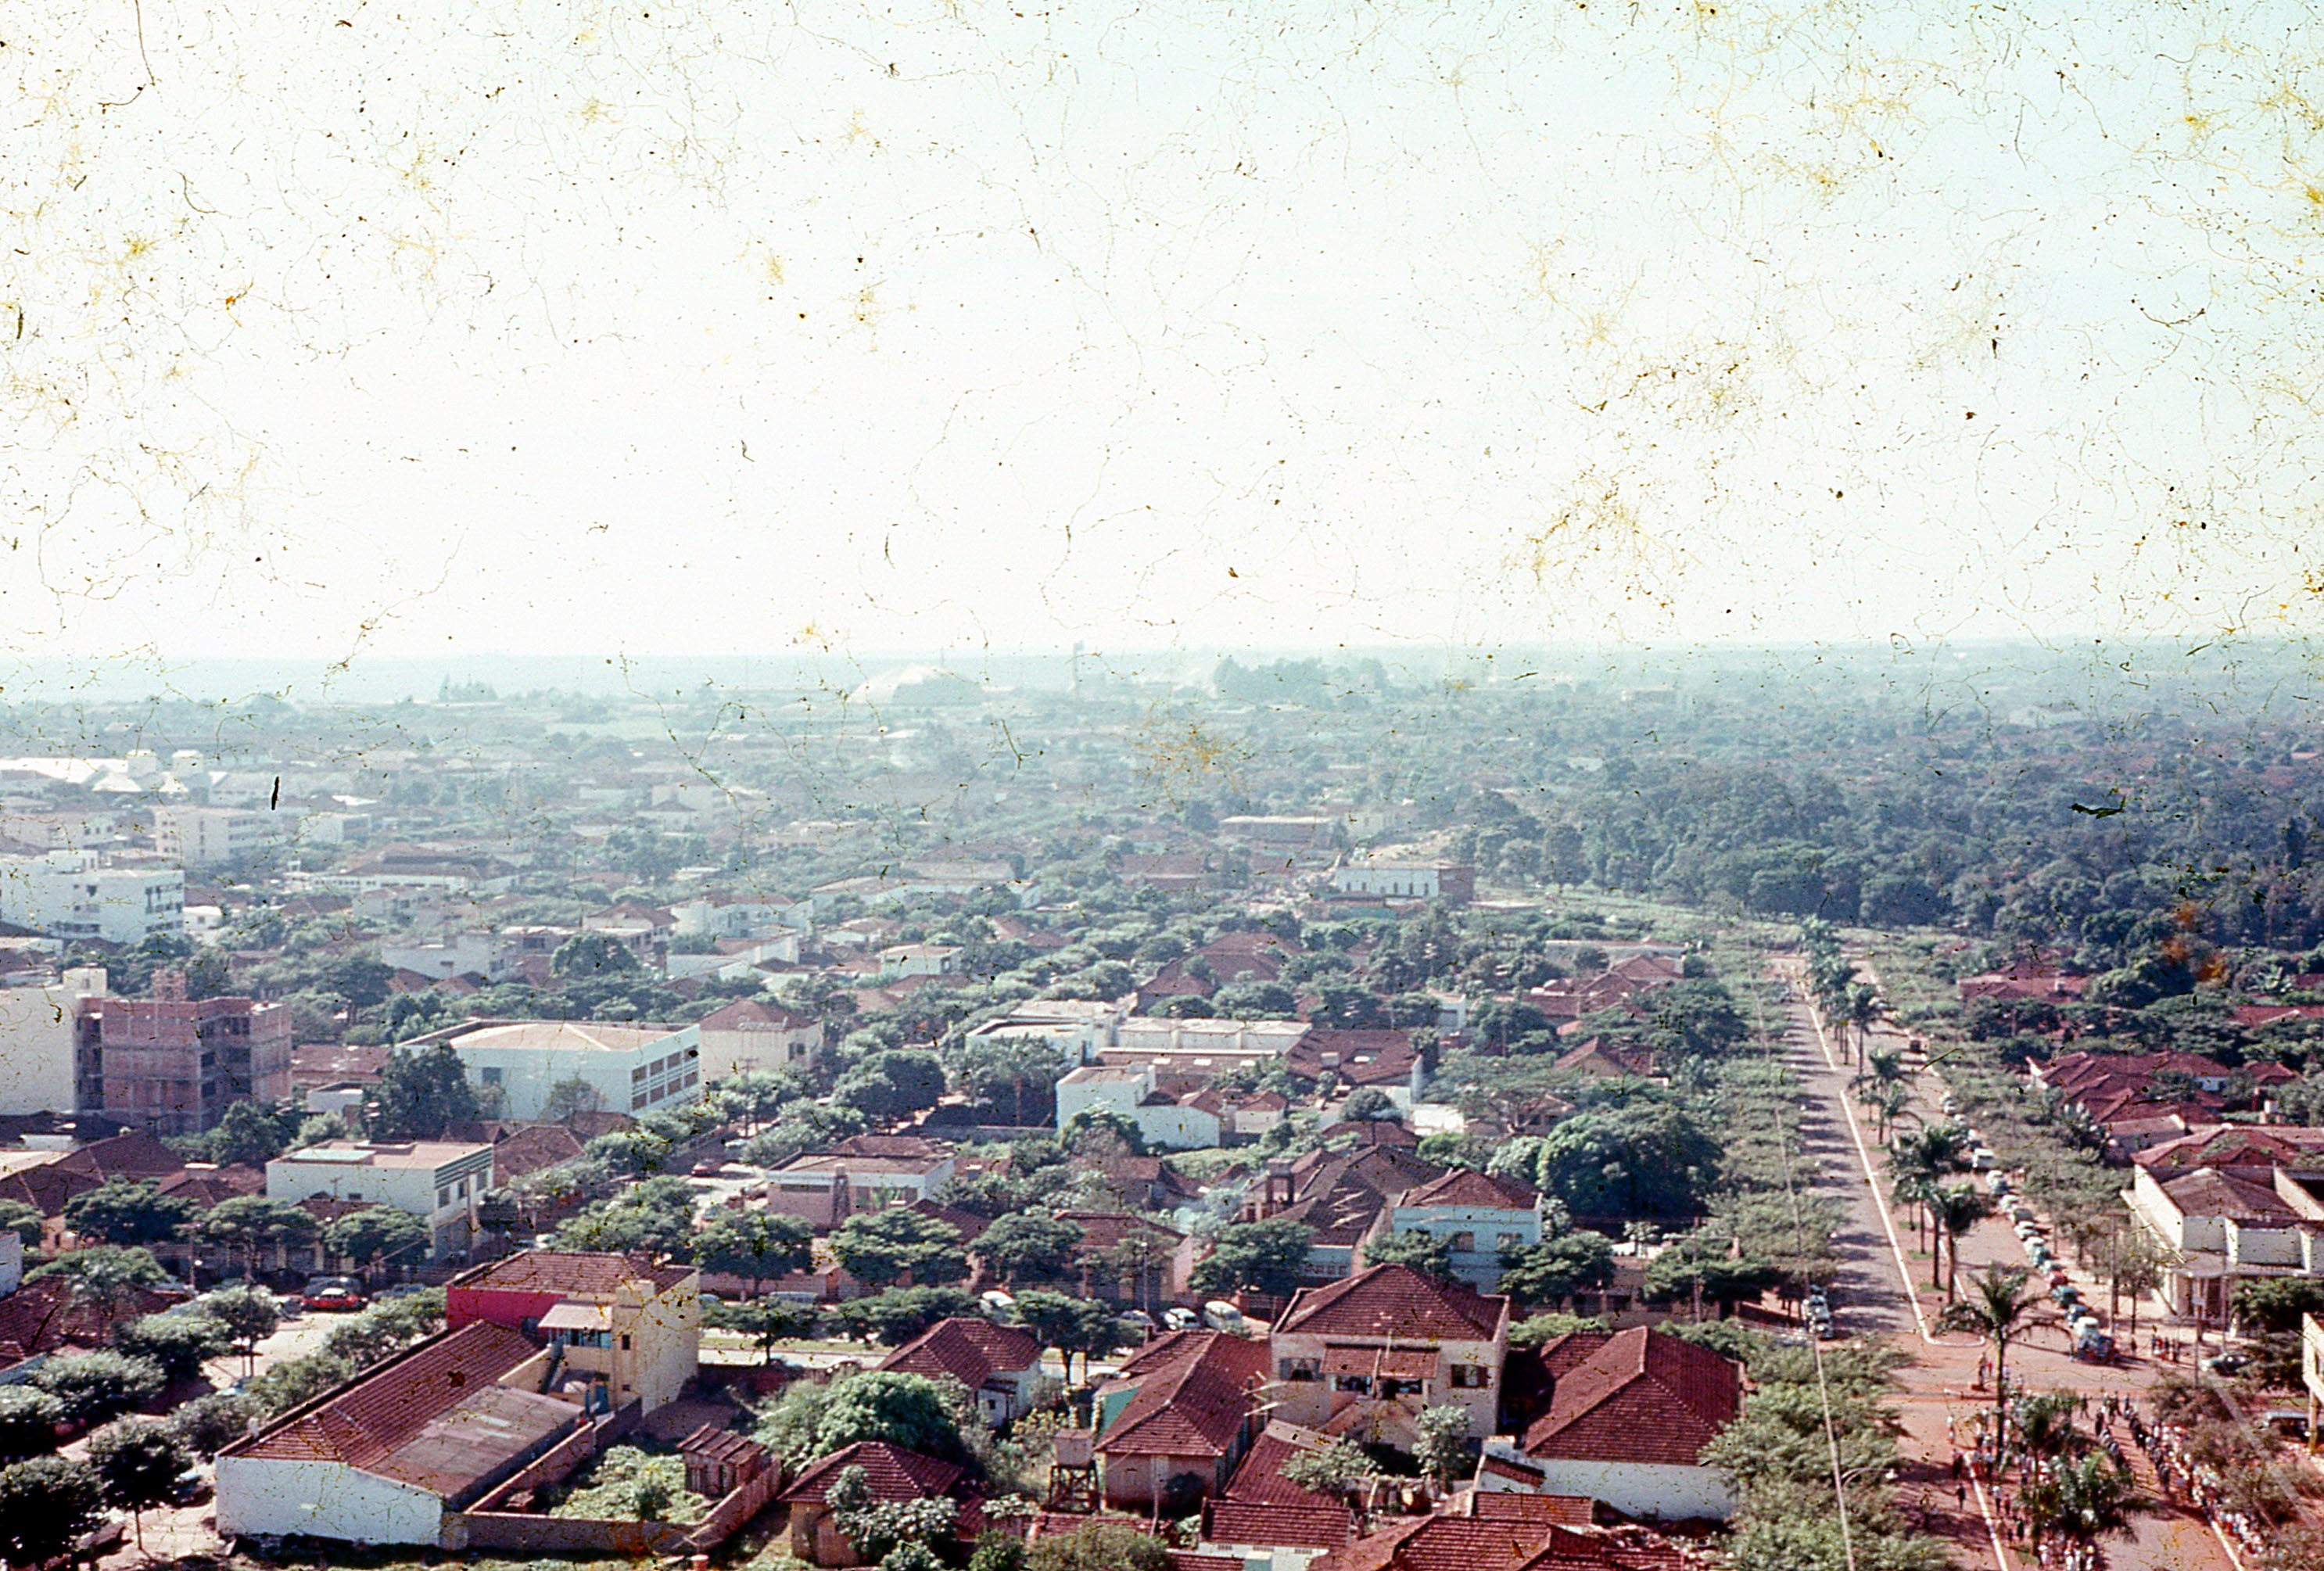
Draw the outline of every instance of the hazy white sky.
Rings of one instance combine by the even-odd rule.
[[[19,0],[0,14],[5,248],[0,246],[0,615],[16,652],[48,655],[466,652],[1438,642],[2311,631],[2323,615],[2324,65],[2306,5],[2141,6],[1653,4],[897,4],[323,0],[320,7],[128,0]]]

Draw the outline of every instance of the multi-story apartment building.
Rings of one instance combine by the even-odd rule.
[[[69,1113],[78,1109],[76,1077],[78,1018],[82,999],[105,993],[108,978],[102,968],[70,968],[56,981],[40,980],[0,989],[0,1114]]]
[[[287,1006],[239,996],[189,1000],[183,973],[157,971],[151,1000],[132,1000],[103,995],[81,998],[76,1024],[75,1100],[78,1108],[145,1127],[159,1135],[197,1133],[213,1127],[234,1101],[279,1102],[290,1096],[290,1015]]]
[[[53,851],[38,857],[0,857],[0,920],[67,939],[96,939],[120,945],[134,945],[151,935],[179,932],[183,926],[184,877],[181,869],[102,868],[93,852]]]
[[[219,867],[244,862],[272,848],[283,821],[269,812],[231,808],[203,808],[171,806],[155,809],[155,845],[161,855],[186,869]]]

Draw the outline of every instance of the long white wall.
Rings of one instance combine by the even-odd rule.
[[[217,1528],[220,1536],[300,1534],[365,1544],[437,1545],[441,1529],[442,1502],[429,1492],[330,1462],[223,1455],[216,1465]]]
[[[1694,1518],[1728,1519],[1738,1507],[1735,1494],[1721,1474],[1706,1466],[1611,1462],[1534,1457],[1529,1464],[1545,1470],[1543,1492],[1591,1496],[1628,1515],[1675,1520]]]

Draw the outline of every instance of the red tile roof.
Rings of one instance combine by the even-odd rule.
[[[946,1494],[960,1479],[964,1470],[955,1464],[907,1450],[886,1441],[860,1441],[816,1461],[778,1498],[785,1503],[822,1502],[841,1472],[849,1465],[861,1466],[874,1501],[897,1502]]]
[[[1333,1501],[1317,1504],[1268,1504],[1222,1500],[1211,1502],[1205,1510],[1204,1539],[1212,1543],[1327,1549],[1348,1544],[1353,1533],[1353,1518],[1347,1506]]]
[[[553,1399],[499,1387],[496,1382],[539,1350],[516,1331],[478,1322],[422,1342],[354,1382],[295,1410],[269,1428],[228,1448],[231,1455],[247,1458],[334,1463],[418,1484],[443,1493],[456,1493],[517,1453],[491,1446],[476,1446],[475,1431],[514,1429],[505,1437],[520,1450],[579,1416],[578,1409]],[[512,1412],[493,1416],[515,1424],[436,1423],[438,1419],[473,1407],[480,1399],[497,1409],[505,1404]]]
[[[973,1393],[998,1372],[1019,1372],[1038,1363],[1041,1345],[1032,1334],[1020,1328],[999,1326],[981,1317],[957,1317],[945,1318],[899,1348],[880,1364],[880,1369],[956,1379]]]
[[[497,1291],[554,1292],[567,1298],[610,1299],[622,1282],[641,1280],[651,1283],[658,1295],[695,1274],[695,1267],[685,1265],[658,1265],[646,1256],[607,1252],[532,1251],[514,1254],[474,1269],[452,1280],[451,1287]]]
[[[1252,1409],[1255,1391],[1265,1380],[1270,1362],[1267,1343],[1215,1332],[1176,1332],[1152,1342],[1120,1367],[1113,1383],[1136,1387],[1126,1407],[1096,1441],[1095,1450],[1107,1455],[1222,1456],[1233,1450]]]
[[[758,999],[736,1000],[695,1022],[705,1030],[797,1030],[820,1024],[816,1016],[799,1013]]]
[[[1463,1285],[1442,1283],[1404,1264],[1387,1264],[1371,1268],[1344,1280],[1299,1290],[1276,1327],[1276,1332],[1336,1336],[1384,1336],[1414,1341],[1489,1341],[1508,1318],[1510,1300],[1504,1295],[1483,1295]]]
[[[1443,1513],[1379,1532],[1331,1552],[1311,1563],[1310,1571],[1681,1571],[1698,1564],[1677,1545],[1643,1528],[1607,1528]],[[1480,1494],[1471,1499],[1518,1498]]]
[[[1549,1411],[1526,1431],[1524,1448],[1529,1455],[1583,1460],[1683,1465],[1698,1465],[1702,1448],[1740,1411],[1741,1372],[1734,1362],[1684,1339],[1638,1326],[1607,1337],[1578,1362],[1561,1370],[1554,1355],[1544,1358],[1556,1372]]]
[[[1230,1480],[1222,1499],[1251,1505],[1313,1506],[1328,1504],[1345,1511],[1336,1495],[1300,1486],[1283,1476],[1282,1469],[1292,1458],[1329,1443],[1330,1436],[1281,1420],[1271,1420],[1254,1441]]]
[[[1517,1180],[1492,1176],[1471,1169],[1454,1169],[1439,1178],[1398,1196],[1394,1203],[1400,1206],[1440,1206],[1532,1210],[1539,1204],[1539,1191]]]
[[[1585,1528],[1593,1522],[1595,1503],[1591,1497],[1542,1493],[1471,1490],[1457,1502],[1458,1513],[1481,1520]]]

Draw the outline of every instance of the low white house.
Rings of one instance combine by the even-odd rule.
[[[2265,1182],[2227,1169],[2202,1168],[2166,1179],[2140,1165],[2126,1196],[2133,1218],[2158,1243],[2166,1262],[2160,1275],[2160,1293],[2174,1314],[2195,1316],[2206,1326],[2226,1326],[2237,1283],[2254,1278],[2324,1276],[2324,1205],[2318,1179],[2278,1167]]]
[[[433,1259],[466,1249],[475,1234],[478,1206],[493,1181],[493,1147],[487,1144],[447,1141],[375,1142],[333,1141],[289,1152],[270,1160],[266,1165],[267,1197],[294,1205],[319,1194],[337,1200],[387,1205],[421,1218],[429,1226]]]
[[[433,940],[382,944],[379,956],[383,963],[398,969],[412,971],[436,981],[474,975],[489,983],[503,982],[521,971],[521,958],[516,939],[498,933],[465,931]]]
[[[299,1536],[365,1544],[439,1546],[448,1517],[587,1424],[583,1407],[540,1391],[551,1355],[519,1332],[476,1323],[421,1342],[335,1391],[295,1409],[258,1433],[221,1450],[216,1464],[217,1530],[222,1538]]]
[[[1111,1112],[1135,1125],[1148,1150],[1197,1150],[1218,1146],[1222,1141],[1221,1122],[1215,1107],[1201,1104],[1206,1098],[1181,1101],[1158,1089],[1155,1068],[1143,1065],[1106,1066],[1092,1065],[1074,1069],[1057,1083],[1056,1097],[1057,1126],[1062,1131],[1083,1111]]]

